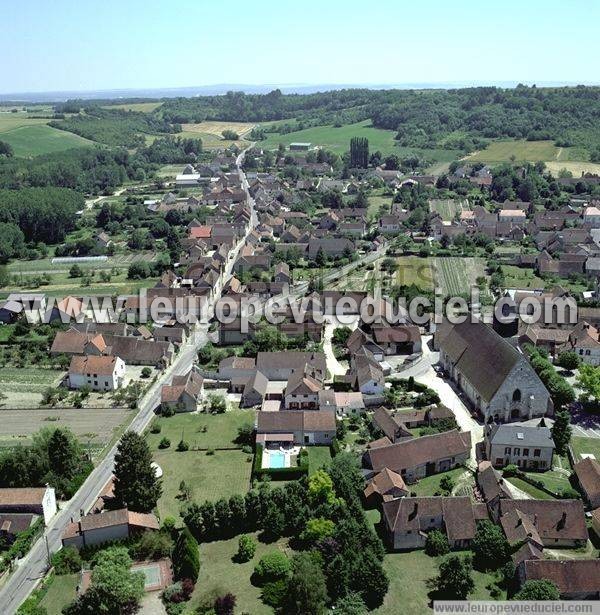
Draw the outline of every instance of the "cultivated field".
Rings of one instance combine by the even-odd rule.
[[[199,123],[182,125],[182,132],[177,134],[176,137],[187,138],[201,138],[203,142],[203,147],[207,149],[224,148],[234,143],[239,143],[239,141],[224,140],[221,133],[226,130],[231,130],[237,133],[242,140],[251,130],[256,124],[247,123],[208,121]]]
[[[454,296],[469,293],[471,288],[476,285],[477,278],[485,275],[485,265],[483,259],[471,257],[437,257],[433,259],[432,264],[436,286],[440,287],[446,296]]]
[[[414,148],[398,147],[394,139],[396,132],[373,127],[370,119],[361,122],[335,127],[331,125],[314,127],[285,134],[273,133],[267,133],[267,139],[259,142],[260,146],[266,149],[276,149],[281,142],[286,146],[293,142],[307,142],[341,154],[348,151],[351,137],[365,137],[369,139],[369,148],[370,152],[381,151],[384,155],[395,153],[401,158],[414,154],[418,154],[434,162],[449,162],[457,158],[458,152],[454,150],[433,149],[429,150]]]
[[[430,211],[437,213],[441,216],[443,221],[452,221],[456,215],[465,210],[470,210],[468,200],[436,199],[431,199],[429,202]]]
[[[29,442],[33,434],[45,427],[68,427],[79,437],[84,444],[90,443],[93,447],[102,447],[111,440],[121,425],[132,416],[132,411],[120,408],[42,408],[14,409],[8,408],[5,400],[4,407],[0,408],[0,446],[7,446]],[[1,382],[4,391],[7,383]],[[18,372],[36,371],[23,369]]]
[[[465,160],[472,162],[482,162],[491,164],[511,161],[511,157],[514,156],[516,162],[529,161],[533,162],[540,161],[550,161],[555,160],[560,149],[554,145],[553,141],[502,140],[490,143],[487,148],[468,156]]]
[[[128,103],[109,105],[104,106],[103,108],[110,109],[122,109],[130,111],[138,111],[142,112],[149,113],[153,111],[163,103],[160,102],[145,102],[141,103]]]
[[[546,162],[546,166],[551,173],[555,176],[558,176],[561,171],[565,170],[570,172],[573,177],[579,177],[584,173],[600,174],[600,164],[597,163],[587,162],[563,161],[561,156],[558,161],[554,161]]]
[[[415,256],[403,256],[396,259],[398,268],[395,276],[396,278],[395,283],[399,285],[409,285],[413,284],[424,290],[433,290],[434,286],[434,279],[430,258],[423,258]]]
[[[511,265],[502,265],[502,270],[505,277],[505,285],[507,288],[530,289],[542,289],[546,287],[546,282],[537,276],[532,269],[526,269]]]
[[[19,368],[3,367],[0,371],[0,391],[7,397],[0,402],[0,411],[4,412],[6,408],[25,408],[40,405],[43,391],[48,387],[58,385],[64,374],[62,371],[38,368]],[[13,424],[7,424],[3,421],[0,427],[0,439],[3,432],[2,429],[13,431]],[[26,418],[22,428],[26,429],[31,418]],[[17,434],[22,433],[18,430]]]
[[[73,148],[93,146],[92,142],[77,135],[47,126],[49,120],[45,119],[30,118],[27,113],[1,113],[0,118],[0,140],[9,143],[13,148],[15,156],[25,157],[58,152]]]

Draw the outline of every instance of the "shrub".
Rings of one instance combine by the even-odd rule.
[[[177,451],[182,452],[188,451],[189,449],[189,443],[183,440],[180,440],[177,446]]]
[[[171,443],[169,439],[167,437],[163,437],[160,441],[158,446],[160,449],[164,449],[169,448]]]
[[[161,428],[162,430],[161,424],[157,421],[155,421],[151,424],[150,431],[153,434],[157,434],[161,433]]]
[[[242,535],[239,539],[238,547],[237,558],[239,562],[247,562],[253,558],[256,550],[256,542],[252,536],[246,535]]]
[[[144,560],[157,559],[169,556],[173,546],[173,542],[169,534],[164,532],[147,531],[142,534],[138,543],[132,547],[131,551],[135,559]]]
[[[150,367],[146,366],[141,371],[141,377],[145,379],[149,378],[152,374],[152,370]]]
[[[431,531],[427,536],[425,547],[426,554],[430,556],[434,556],[445,555],[450,551],[447,537],[441,531],[436,529]]]
[[[567,487],[560,492],[560,497],[563,499],[579,499],[581,498],[581,494],[575,489],[571,487]]]
[[[269,582],[264,584],[261,597],[262,601],[269,606],[276,610],[280,609],[283,605],[287,597],[288,585],[287,580],[283,579]]]
[[[519,471],[518,467],[514,464],[508,464],[503,470],[503,476],[508,477],[516,476],[519,472]]]
[[[257,564],[254,570],[254,575],[257,582],[261,584],[286,578],[290,571],[290,561],[281,551],[273,551],[264,555]]]
[[[219,597],[215,601],[214,606],[214,610],[216,615],[233,615],[235,607],[236,601],[236,597],[232,593],[228,593],[224,595]]]
[[[72,546],[68,546],[63,548],[52,556],[52,564],[55,570],[56,574],[60,575],[78,572],[81,570],[82,560],[78,550]]]

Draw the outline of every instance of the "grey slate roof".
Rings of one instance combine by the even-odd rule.
[[[492,443],[496,445],[536,447],[554,447],[551,431],[547,426],[542,427],[529,425],[524,425],[516,423],[510,424],[492,425],[489,438]]]

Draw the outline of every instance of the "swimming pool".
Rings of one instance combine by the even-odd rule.
[[[279,451],[269,452],[269,468],[286,468],[286,455]]]

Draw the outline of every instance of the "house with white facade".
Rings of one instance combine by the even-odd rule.
[[[80,355],[72,357],[68,375],[69,387],[73,389],[79,389],[86,386],[95,391],[107,391],[114,390],[121,387],[124,381],[126,365],[124,361],[118,356],[110,356]]]

